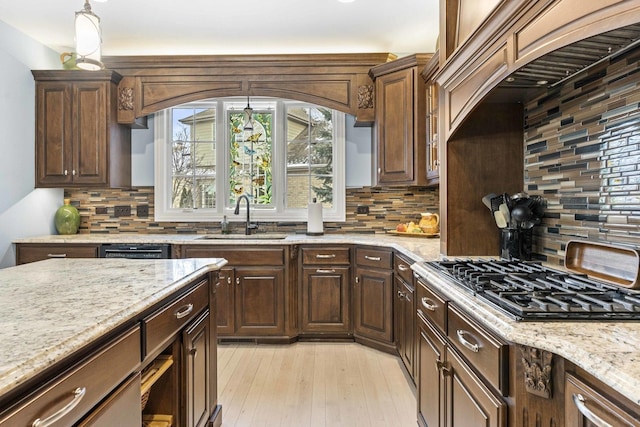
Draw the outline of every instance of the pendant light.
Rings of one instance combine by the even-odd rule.
[[[76,62],[77,67],[86,70],[99,70],[104,68],[101,58],[101,37],[100,18],[91,11],[91,7],[89,0],[85,0],[84,7],[82,10],[75,13],[75,36],[77,57]]]
[[[249,96],[247,96],[247,105],[244,109],[244,125],[243,129],[246,131],[253,131],[252,116],[253,110],[250,106],[249,101]]]

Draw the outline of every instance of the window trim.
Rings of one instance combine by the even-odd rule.
[[[154,189],[155,199],[154,220],[160,222],[212,222],[221,221],[226,214],[229,222],[244,222],[245,215],[233,215],[233,207],[223,208],[228,197],[225,184],[219,183],[219,179],[225,181],[228,168],[228,135],[226,122],[227,112],[226,106],[231,104],[235,106],[246,102],[246,98],[234,97],[187,103],[169,108],[155,113],[154,124],[155,143],[154,168]],[[171,145],[167,138],[172,138],[171,108],[187,107],[191,108],[211,108],[215,102],[216,118],[222,111],[225,122],[223,126],[216,124],[216,209],[182,209],[170,208],[171,174]],[[252,221],[275,222],[287,221],[298,222],[307,222],[307,208],[285,209],[286,185],[286,143],[282,138],[286,137],[284,120],[280,118],[285,116],[285,106],[314,106],[310,103],[273,98],[257,98],[251,100],[254,105],[267,101],[276,103],[274,118],[274,139],[273,178],[275,207],[266,209],[252,204],[251,213]],[[333,109],[333,116],[335,148],[333,158],[333,174],[334,196],[332,209],[323,208],[323,221],[344,222],[346,217],[345,210],[346,203],[345,198],[346,179],[345,162],[345,113]],[[225,176],[221,177],[219,171],[225,171]]]

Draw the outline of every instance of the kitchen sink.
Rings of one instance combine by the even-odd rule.
[[[249,235],[241,234],[210,234],[201,236],[196,238],[198,240],[277,240],[284,239],[289,235],[284,233],[264,233],[260,234],[253,234]]]

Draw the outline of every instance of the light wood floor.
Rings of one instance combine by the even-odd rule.
[[[218,344],[218,393],[224,427],[265,426],[325,427],[355,426],[416,427],[416,406],[415,389],[404,372],[398,357],[354,343],[297,343],[289,345],[243,344]]]

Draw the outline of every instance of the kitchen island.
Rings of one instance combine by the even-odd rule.
[[[218,270],[227,263],[223,258],[206,259],[152,260],[90,259],[53,259],[0,270],[0,425],[15,425],[32,406],[40,406],[38,417],[48,417],[61,411],[60,406],[71,401],[79,407],[91,404],[91,398],[101,401],[112,390],[94,391],[91,386],[101,381],[89,380],[82,394],[71,399],[58,397],[53,407],[38,401],[37,394],[48,398],[50,391],[74,376],[92,378],[91,368],[104,365],[113,369],[113,375],[122,374],[113,380],[116,384],[131,375],[139,381],[139,371],[161,353],[168,353],[178,362],[170,344],[181,333],[182,325],[208,315]],[[178,319],[162,325],[154,319],[163,319],[166,307],[177,310],[168,314]],[[85,415],[71,412],[65,422],[74,422]],[[108,369],[96,374],[102,378],[111,375]],[[140,391],[138,387],[136,405],[140,408]],[[207,342],[215,346],[215,340],[207,336]],[[209,379],[215,391],[215,377]],[[207,399],[215,399],[207,389]],[[125,357],[127,366],[119,361]],[[197,301],[191,295],[199,297]]]

